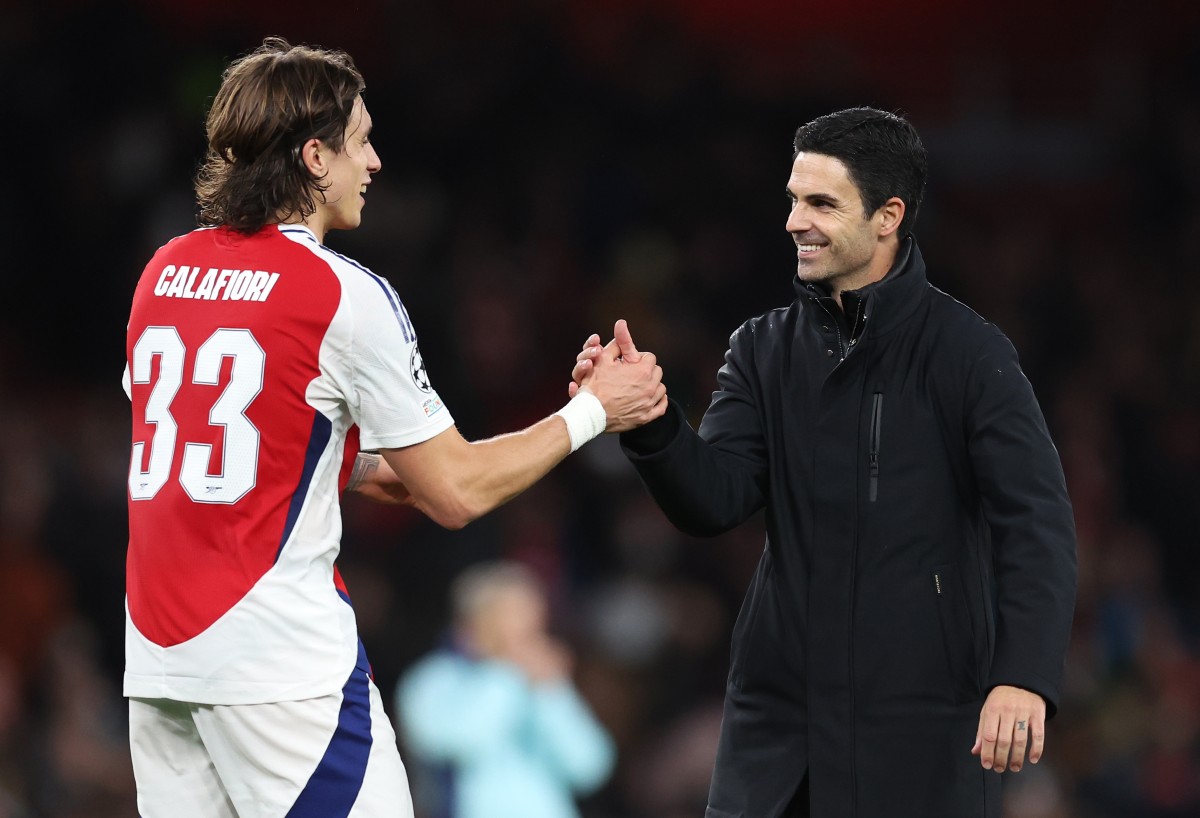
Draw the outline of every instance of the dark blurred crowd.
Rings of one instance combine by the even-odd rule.
[[[368,195],[363,228],[328,241],[392,281],[414,319],[431,379],[469,439],[515,429],[560,407],[578,345],[624,316],[641,348],[657,352],[670,393],[699,422],[730,334],[746,318],[791,301],[795,251],[784,230],[791,135],[798,124],[832,109],[864,103],[908,113],[931,150],[931,183],[916,231],[934,283],[1002,327],[1018,347],[1064,461],[1079,531],[1080,592],[1061,713],[1050,723],[1045,761],[1007,779],[1006,816],[1035,818],[1179,818],[1200,814],[1200,365],[1200,15],[1184,4],[1065,4],[1042,26],[1037,3],[1016,2],[994,20],[952,16],[950,3],[913,2],[892,32],[823,9],[814,22],[792,4],[749,1],[746,26],[725,25],[717,4],[509,2],[278,4],[65,1],[0,8],[8,150],[0,337],[0,818],[134,816],[121,687],[128,416],[120,382],[128,301],[140,269],[157,245],[195,225],[189,179],[203,151],[202,117],[224,64],[270,34],[350,50],[363,70],[383,169]],[[501,511],[458,532],[445,532],[415,513],[347,500],[342,568],[385,700],[402,673],[445,635],[448,583],[467,565],[501,556],[528,564],[549,588],[554,619],[575,656],[575,682],[619,748],[614,778],[581,805],[586,818],[697,818],[704,813],[734,616],[764,541],[760,521],[709,541],[677,534],[640,487],[613,439],[602,437]]]

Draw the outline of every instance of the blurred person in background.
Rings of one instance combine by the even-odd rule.
[[[1043,756],[1046,720],[1057,709],[1076,590],[1075,530],[1061,463],[1013,346],[1000,330],[929,284],[913,231],[927,176],[927,152],[913,126],[899,115],[857,107],[820,117],[797,129],[787,195],[790,206],[786,226],[797,248],[796,301],[745,323],[733,334],[715,393],[697,434],[674,401],[663,418],[621,436],[625,452],[668,517],[686,533],[709,536],[731,529],[765,506],[769,539],[735,628],[723,724],[706,818],[947,818],[1000,816],[1000,774]],[[577,382],[598,362],[639,359],[628,328],[618,324],[616,338],[604,349],[590,337],[573,373]]]
[[[456,529],[518,495],[595,434],[627,428],[665,410],[665,391],[651,355],[638,367],[599,367],[585,394],[521,432],[472,443],[465,440],[427,377],[412,321],[389,282],[323,245],[328,231],[358,228],[372,175],[381,169],[362,96],[364,81],[348,55],[270,39],[228,68],[207,117],[208,157],[196,182],[204,227],[171,241],[154,254],[137,286],[128,325],[125,387],[133,407],[133,442],[128,481],[129,521],[125,695],[129,697],[130,741],[141,816],[412,816],[411,800],[401,759],[357,633],[354,611],[335,565],[341,542],[340,489],[352,489],[378,500],[412,505],[443,526]],[[624,417],[625,406],[639,406],[639,415]]]
[[[532,573],[519,562],[479,563],[458,577],[452,587],[453,633],[449,643],[415,664],[397,688],[397,711],[408,748],[427,768],[445,773],[428,776],[430,809],[424,818],[578,818],[573,795],[585,795],[599,788],[610,775],[615,759],[614,743],[571,683],[571,658],[568,648],[549,634],[546,593]]]

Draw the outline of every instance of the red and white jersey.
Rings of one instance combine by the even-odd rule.
[[[299,225],[272,225],[248,237],[223,228],[203,228],[171,241],[154,255],[136,287],[128,329],[125,385],[132,402],[125,696],[217,704],[247,704],[308,698],[339,691],[357,661],[358,639],[354,615],[334,565],[341,544],[340,496],[357,450],[402,447],[428,440],[454,423],[427,378],[412,324],[395,291],[383,278],[319,244],[313,233]]]

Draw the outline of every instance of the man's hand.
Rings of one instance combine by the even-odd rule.
[[[572,372],[572,381],[568,387],[568,397],[575,397],[584,378],[592,370],[595,359],[603,352],[616,356],[626,363],[639,363],[642,354],[636,348],[625,320],[620,318],[614,325],[614,339],[602,348],[599,334],[592,334],[587,340],[577,358],[576,364]]]
[[[982,768],[1003,772],[1008,769],[1016,773],[1022,768],[1027,749],[1029,762],[1034,765],[1040,760],[1044,748],[1046,704],[1040,695],[1018,687],[999,685],[990,692],[982,709],[975,743],[970,753],[980,756]]]
[[[607,416],[606,432],[623,432],[645,424],[663,415],[667,406],[666,389],[662,382],[662,371],[652,353],[642,353],[637,350],[625,321],[619,319],[614,326],[614,340],[604,347],[600,347],[598,335],[591,336],[578,357],[569,391],[572,398],[581,389],[585,389],[597,397],[603,405]]]

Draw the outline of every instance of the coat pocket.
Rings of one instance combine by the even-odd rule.
[[[959,704],[979,699],[981,695],[979,676],[974,659],[975,653],[970,616],[954,564],[944,564],[935,567],[931,579],[941,629],[949,679],[948,690],[952,692],[954,703]]]
[[[877,501],[879,484],[881,439],[883,400],[883,392],[877,391],[873,394],[872,407],[869,428],[868,453],[869,484],[868,497],[869,502],[873,503]]]

